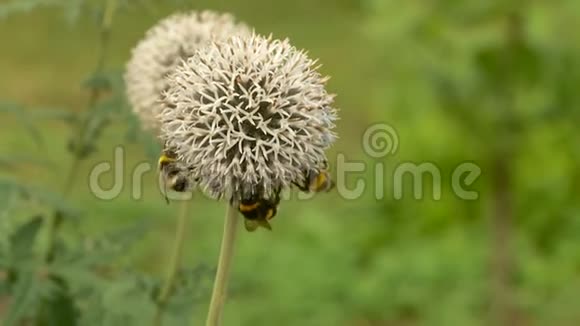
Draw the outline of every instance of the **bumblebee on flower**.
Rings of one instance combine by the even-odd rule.
[[[325,150],[337,139],[333,130],[337,111],[332,107],[333,96],[325,90],[326,77],[317,72],[316,62],[286,41],[254,35],[231,37],[224,40],[212,42],[181,63],[167,79],[167,88],[162,97],[162,105],[158,117],[161,139],[173,149],[179,161],[191,168],[192,176],[207,195],[228,200],[246,217],[246,229],[253,230],[258,226],[270,228],[268,221],[276,215],[280,191],[293,185],[304,191],[329,190],[332,186],[324,165],[326,161]]]

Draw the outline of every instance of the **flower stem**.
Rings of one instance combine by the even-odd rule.
[[[216,275],[206,323],[206,326],[216,326],[220,325],[223,308],[231,266],[237,229],[238,213],[237,209],[233,205],[228,205],[225,218],[224,230]]]
[[[183,248],[185,239],[190,201],[188,200],[182,201],[175,232],[175,239],[170,263],[165,282],[161,291],[157,299],[157,306],[153,326],[162,326],[162,320],[165,307],[173,291],[177,273],[181,265]]]

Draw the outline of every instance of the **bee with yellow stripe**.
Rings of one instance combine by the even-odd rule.
[[[331,190],[335,187],[335,183],[331,178],[329,173],[327,169],[328,167],[327,163],[323,161],[322,167],[317,171],[311,170],[304,172],[304,181],[302,184],[295,182],[294,183],[297,187],[299,189],[304,192],[327,192]]]
[[[253,195],[246,198],[242,198],[237,205],[238,206],[238,210],[244,217],[244,224],[247,231],[251,232],[255,231],[258,227],[261,227],[272,231],[272,228],[269,221],[276,216],[278,207],[280,200],[280,195],[279,197],[280,190],[277,190],[271,198],[266,198],[259,193]]]
[[[179,162],[178,162],[176,154],[169,150],[164,150],[158,161],[158,168],[160,180],[164,188],[164,195],[168,204],[169,202],[167,191],[169,189],[176,192],[188,192],[192,187],[192,183],[190,177],[190,173],[189,169]]]

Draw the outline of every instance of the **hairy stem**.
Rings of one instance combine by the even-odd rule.
[[[175,234],[175,239],[168,271],[165,281],[157,299],[157,307],[153,325],[158,326],[162,326],[162,320],[165,307],[173,291],[177,273],[181,265],[183,248],[185,239],[190,201],[186,200],[181,203],[181,208],[178,216]]]
[[[220,325],[223,308],[231,266],[232,259],[234,248],[237,229],[238,213],[236,208],[232,205],[228,205],[225,218],[224,230],[216,275],[208,313],[206,322],[206,326],[216,326]]]

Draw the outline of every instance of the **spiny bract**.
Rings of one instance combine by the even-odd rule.
[[[174,14],[164,19],[147,31],[145,36],[132,51],[132,56],[126,67],[125,80],[128,98],[133,110],[139,118],[145,130],[158,131],[159,125],[157,118],[160,108],[159,98],[161,94],[167,87],[166,77],[181,61],[194,54],[197,49],[207,44],[212,40],[224,39],[233,35],[251,34],[250,30],[244,23],[237,23],[232,15],[228,14],[209,11],[193,12]]]
[[[326,159],[325,151],[334,141],[336,136],[333,130],[337,111],[332,107],[333,97],[325,89],[327,78],[318,73],[316,63],[287,42],[253,35],[249,37],[232,37],[224,41],[212,43],[181,64],[169,78],[169,87],[163,97],[163,110],[159,117],[161,124],[161,137],[192,170],[202,189],[208,195],[215,198],[225,197],[237,199],[257,194],[266,197],[296,181],[303,181],[305,171],[318,170]]]

